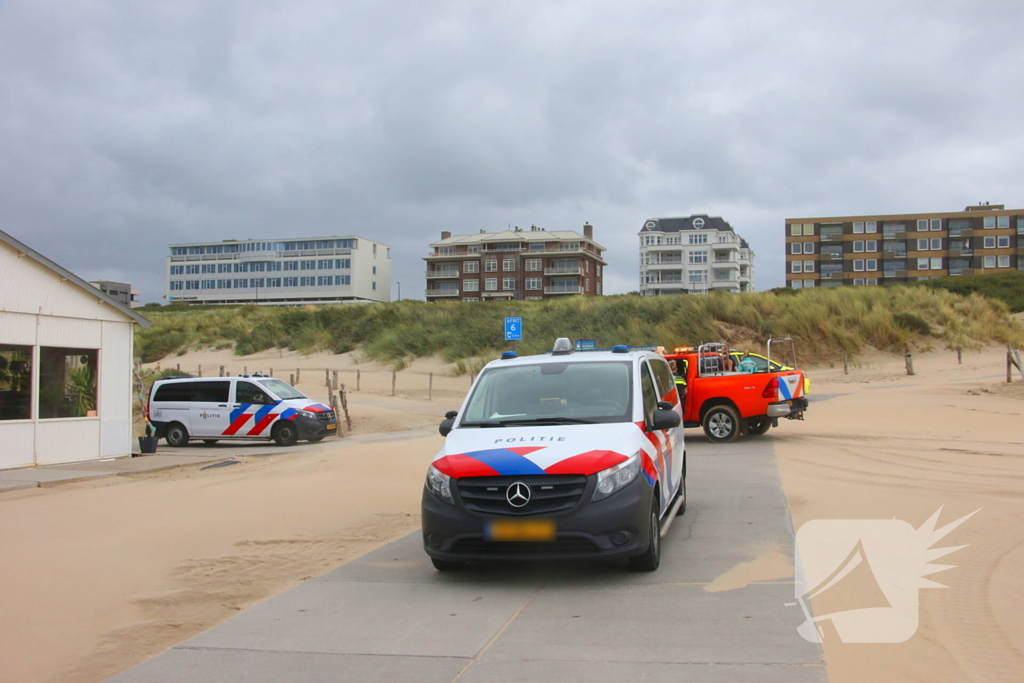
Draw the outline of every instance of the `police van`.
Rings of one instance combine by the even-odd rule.
[[[224,439],[271,439],[281,446],[294,445],[299,439],[315,443],[338,431],[336,417],[331,408],[308,398],[286,382],[270,377],[182,378],[159,380],[152,385],[147,417],[156,429],[156,436],[164,438],[170,446],[184,446],[192,439],[199,439],[210,445]]]
[[[446,441],[428,469],[422,500],[423,547],[438,571],[459,569],[469,560],[571,558],[626,559],[635,570],[653,571],[660,565],[661,539],[674,517],[686,510],[686,455],[681,419],[681,397],[666,359],[655,352],[619,346],[606,350],[574,352],[568,339],[558,339],[551,354],[519,357],[510,351],[481,370],[459,412],[451,411],[439,427]]]

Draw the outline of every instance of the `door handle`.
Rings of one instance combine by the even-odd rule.
[[[227,405],[225,404],[219,404],[218,407],[227,407]]]

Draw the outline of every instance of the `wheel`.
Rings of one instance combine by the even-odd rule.
[[[208,445],[212,445],[217,443],[219,441],[216,439],[203,439],[203,443]]]
[[[444,572],[449,571],[456,571],[461,569],[465,566],[465,562],[459,561],[439,560],[441,559],[431,558],[432,563],[436,570]]]
[[[772,425],[770,418],[765,417],[765,418],[747,420],[747,431],[748,435],[762,435],[768,432]]]
[[[322,441],[324,437],[311,437],[313,438],[309,438],[306,440],[310,443],[318,443]]]
[[[660,563],[661,545],[657,503],[656,498],[652,503],[649,521],[649,546],[642,554],[629,558],[630,568],[635,571],[653,572],[658,569]]]
[[[272,437],[276,444],[280,446],[291,446],[296,444],[298,440],[298,434],[297,430],[290,422],[284,421],[279,421],[273,430]]]
[[[739,434],[739,417],[735,409],[726,405],[720,405],[712,408],[706,413],[703,423],[704,432],[711,441],[718,443],[725,443],[733,441]]]
[[[682,497],[682,502],[677,511],[677,516],[682,516],[686,511],[687,502],[686,497],[686,459],[684,453],[684,458],[682,472],[682,480],[679,492],[677,492],[676,498]]]
[[[189,441],[189,435],[184,426],[179,423],[172,423],[167,429],[165,436],[166,443],[171,446],[178,447],[187,445]]]

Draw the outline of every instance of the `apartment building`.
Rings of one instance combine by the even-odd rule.
[[[1024,270],[1024,210],[1006,210],[1004,206],[985,203],[955,212],[786,219],[786,282],[792,288],[822,286],[898,284],[937,277],[981,274],[1015,269]]]
[[[646,220],[640,232],[640,293],[647,296],[687,293],[705,293],[712,290],[738,293],[754,290],[754,252],[746,241],[721,217],[700,214],[686,217],[654,218]]]
[[[390,248],[383,244],[355,236],[343,237],[283,238],[264,240],[231,240],[171,245],[167,263],[167,301],[199,304],[230,304],[291,305],[390,300],[391,265]]]
[[[127,283],[114,282],[110,281],[90,281],[89,284],[95,287],[112,298],[125,306],[133,309],[142,306],[138,300],[139,291]]]
[[[441,240],[430,245],[432,252],[426,258],[426,297],[428,301],[457,300],[472,302],[483,300],[536,300],[561,296],[584,295],[601,295],[603,291],[603,268],[608,264],[601,258],[604,248],[593,240],[593,226],[585,223],[582,234],[575,231],[550,231],[534,226],[527,230],[517,228],[496,233],[488,233],[482,230],[477,234],[453,236],[448,230],[441,233]]]

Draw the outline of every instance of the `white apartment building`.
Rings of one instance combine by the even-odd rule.
[[[201,304],[240,304],[287,305],[377,301],[390,302],[391,263],[390,248],[383,244],[355,236],[345,237],[281,238],[269,240],[229,240],[171,245],[167,263],[167,301]]]
[[[736,292],[753,291],[754,253],[746,241],[734,231],[731,225],[720,217],[704,215],[693,215],[688,217],[654,218],[646,220],[640,232],[640,293],[648,296],[685,293],[703,293],[713,290]]]

